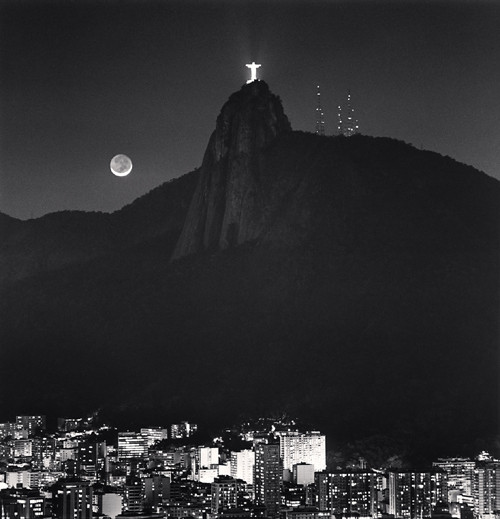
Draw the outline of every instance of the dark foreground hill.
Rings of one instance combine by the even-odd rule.
[[[86,241],[95,245],[93,257],[78,253],[50,272],[41,265],[3,284],[1,302],[1,407],[4,413],[43,412],[75,415],[104,405],[131,421],[143,419],[158,423],[187,417],[213,424],[229,422],[239,415],[286,410],[310,420],[342,440],[381,434],[404,437],[416,452],[458,453],[466,445],[498,433],[499,183],[471,167],[391,139],[364,137],[323,137],[292,131],[279,101],[261,81],[234,93],[221,112],[200,170],[161,188],[163,207],[155,191],[139,200],[129,219],[121,212],[98,218],[113,218],[114,247],[99,242],[102,230],[94,221],[97,215],[80,215]],[[11,253],[22,259],[31,250],[26,229],[35,222],[7,221]],[[64,249],[60,227],[51,227],[46,216],[53,245]],[[72,213],[51,216],[66,225]],[[148,211],[157,207],[155,223],[149,224]],[[15,249],[17,236],[23,236],[23,250]],[[170,225],[159,216],[171,214]]]
[[[112,214],[95,212],[67,211],[49,214],[37,219],[22,221],[0,214],[0,285],[29,277],[42,272],[55,271],[63,267],[101,257],[106,254],[116,253],[151,240],[161,242],[168,248],[173,249],[183,226],[189,204],[197,179],[197,172],[195,171],[164,184]]]

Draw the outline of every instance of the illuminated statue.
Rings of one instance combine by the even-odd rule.
[[[261,64],[257,64],[254,62],[250,63],[252,64],[246,64],[246,68],[247,67],[251,69],[251,79],[247,80],[247,84],[257,80],[257,76],[256,72],[257,68],[261,67]]]

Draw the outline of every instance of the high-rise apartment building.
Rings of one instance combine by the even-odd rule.
[[[446,473],[441,471],[422,472],[402,471],[392,471],[388,473],[388,492],[389,502],[388,513],[400,518],[407,519],[422,519],[425,517],[430,517],[434,508],[438,502],[446,501],[447,495]]]
[[[472,496],[473,492],[474,470],[476,465],[475,461],[465,458],[440,458],[437,462],[433,462],[433,466],[447,473],[448,495],[448,503],[456,502],[459,496]]]
[[[230,477],[217,477],[211,485],[211,514],[218,514],[224,511],[238,508],[238,495],[244,484],[243,482]]]
[[[104,478],[106,470],[106,461],[107,453],[106,442],[89,441],[87,442],[81,442],[78,447],[77,456],[79,473],[83,476],[90,476],[96,479]]]
[[[31,465],[34,470],[46,470],[54,467],[54,464],[56,452],[56,439],[49,437],[37,437],[31,439],[32,445],[32,454]]]
[[[280,454],[283,461],[283,468],[292,472],[294,464],[302,463],[313,464],[315,473],[326,469],[326,436],[316,431],[303,433],[293,431],[291,432],[284,432],[278,433],[280,440]]]
[[[145,501],[143,481],[137,477],[128,477],[123,488],[124,490],[124,511],[129,514],[142,513],[144,509],[144,505]]]
[[[46,429],[46,417],[43,415],[21,415],[16,417],[16,424],[27,430],[29,435],[33,435],[38,432],[42,431]]]
[[[382,487],[382,474],[371,470],[340,470],[329,473],[323,472],[315,474],[316,496],[316,504],[321,512],[328,512],[332,515],[348,515],[352,513],[362,517],[373,516],[377,513],[378,492]]]
[[[52,488],[53,510],[53,515],[55,518],[74,519],[92,519],[93,515],[92,506],[92,488],[88,482],[78,481],[69,481],[61,480]]]
[[[231,453],[230,470],[231,477],[244,481],[248,484],[254,484],[254,474],[255,456],[255,452],[249,449],[246,449],[241,451]]]
[[[280,456],[280,445],[260,443],[255,445],[255,469],[254,476],[255,500],[258,505],[265,506],[267,517],[278,517],[281,498],[281,488],[283,467]]]
[[[171,482],[170,477],[166,477],[162,475],[151,475],[153,476],[148,476],[143,479],[144,490],[145,507],[157,512],[170,497],[170,484]]]
[[[148,452],[148,446],[146,438],[139,433],[127,431],[127,432],[118,432],[118,457],[120,460],[145,457]]]
[[[331,474],[326,472],[315,472],[315,484],[316,490],[315,503],[320,512],[330,512],[331,516],[331,486],[332,488],[331,479]]]
[[[495,519],[495,511],[500,510],[500,461],[493,461],[478,461],[474,473],[473,490],[472,488],[474,503],[474,515],[479,519]]]

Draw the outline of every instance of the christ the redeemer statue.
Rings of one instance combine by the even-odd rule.
[[[257,64],[254,62],[250,63],[252,64],[246,64],[246,68],[247,67],[251,69],[251,77],[248,81],[247,79],[247,84],[257,80],[257,76],[256,72],[257,68],[261,67],[261,64]]]

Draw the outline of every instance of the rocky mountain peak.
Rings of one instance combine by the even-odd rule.
[[[267,84],[263,81],[255,81],[243,86],[240,91],[234,93],[224,105],[217,119],[216,129],[213,135],[207,152],[212,155],[210,159],[217,161],[221,160],[229,154],[235,156],[242,154],[249,154],[263,148],[281,132],[291,130],[291,126],[284,112],[280,99],[271,92]]]
[[[262,81],[255,81],[243,86],[238,92],[234,93],[224,105],[217,119],[216,128],[211,137],[204,157],[198,185],[194,194],[184,227],[173,255],[175,259],[207,249],[225,248],[242,243],[257,236],[263,226],[261,182],[261,153],[279,134],[291,131],[291,126],[284,112],[280,99],[271,92],[267,84]]]

